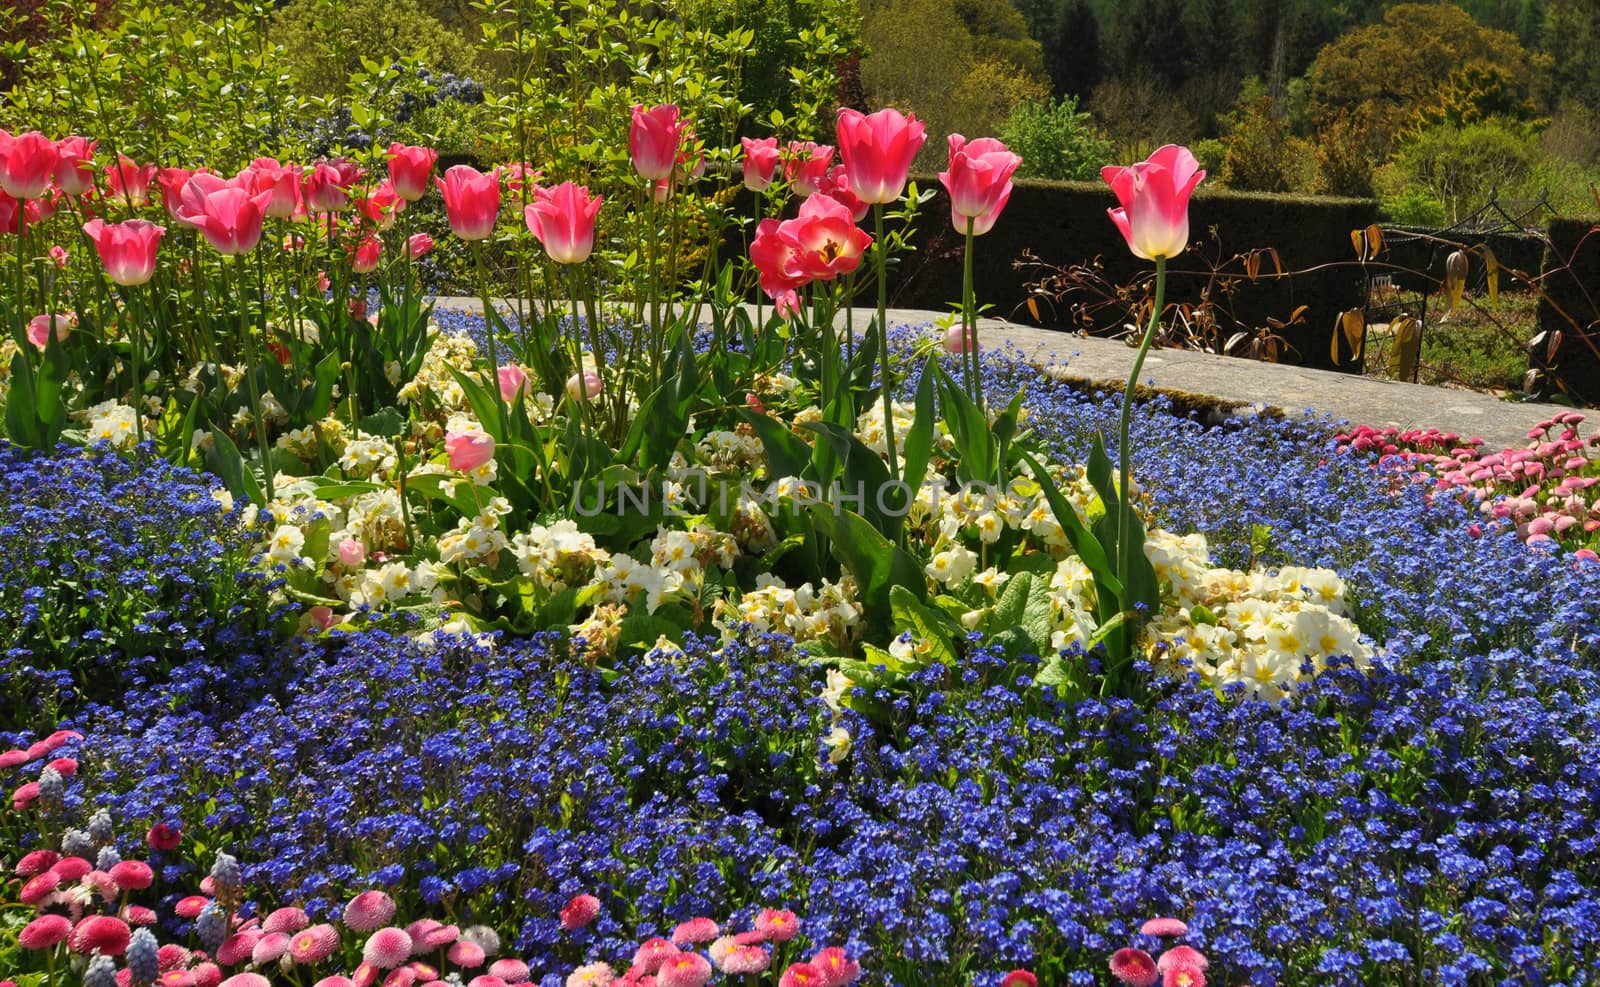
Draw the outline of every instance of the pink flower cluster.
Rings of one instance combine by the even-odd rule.
[[[1169,945],[1156,958],[1142,948],[1128,947],[1117,950],[1110,958],[1110,970],[1119,983],[1132,987],[1182,987],[1205,987],[1208,961],[1202,953],[1186,944]],[[1181,938],[1188,933],[1187,925],[1179,919],[1160,917],[1145,922],[1140,930],[1141,934],[1158,938]]]
[[[1584,439],[1578,430],[1585,416],[1570,411],[1536,423],[1528,432],[1528,446],[1486,454],[1483,440],[1430,429],[1405,431],[1364,426],[1336,437],[1340,450],[1377,452],[1386,468],[1414,471],[1418,480],[1433,480],[1437,493],[1453,494],[1470,500],[1485,517],[1489,530],[1512,529],[1529,544],[1558,544],[1586,561],[1600,561],[1600,453],[1600,433]],[[1468,533],[1481,537],[1486,526],[1474,523]]]
[[[299,907],[285,907],[244,918],[240,892],[207,875],[199,884],[199,893],[176,899],[171,915],[200,925],[211,918],[217,928],[214,953],[174,943],[154,945],[162,918],[155,905],[171,898],[169,888],[158,887],[157,872],[147,861],[99,858],[104,871],[83,857],[38,848],[22,856],[12,868],[17,902],[35,913],[17,935],[17,945],[53,970],[72,956],[118,958],[126,965],[116,973],[119,987],[151,987],[132,981],[139,936],[154,953],[161,972],[153,987],[271,987],[276,972],[300,987],[512,987],[529,982],[530,968],[516,957],[498,957],[500,939],[494,931],[481,925],[464,929],[428,917],[396,925],[397,904],[384,890],[370,890],[357,895],[345,906],[339,923],[316,923]],[[0,752],[0,768],[13,769],[47,758],[81,735],[63,730],[28,747]],[[145,843],[155,853],[170,853],[182,846],[183,834],[175,824],[156,823],[145,834]],[[49,764],[63,778],[76,776],[77,761],[59,757]],[[12,803],[18,811],[40,801],[37,782]]]
[[[840,947],[825,947],[806,959],[794,959],[783,966],[783,953],[799,933],[800,923],[794,912],[766,907],[757,914],[749,931],[731,934],[710,918],[700,917],[678,924],[666,938],[650,938],[639,946],[622,974],[607,962],[592,962],[574,969],[565,982],[570,987],[704,987],[718,972],[731,979],[778,972],[777,987],[842,987],[855,982],[862,972],[859,963]],[[587,894],[574,897],[561,912],[562,927],[570,931],[586,926],[597,919],[601,906],[597,898]]]

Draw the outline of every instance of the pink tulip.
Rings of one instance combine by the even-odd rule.
[[[1021,162],[1021,158],[1007,149],[1003,143],[992,138],[982,138],[968,142],[960,133],[948,136],[949,154],[948,170],[940,173],[938,177],[949,193],[953,216],[957,217],[956,229],[964,233],[969,222],[997,211],[996,206],[1009,193],[1011,177]]]
[[[94,188],[93,160],[97,149],[97,142],[80,136],[69,136],[57,142],[58,161],[54,177],[56,185],[68,195],[81,195]]]
[[[947,352],[956,355],[964,355],[980,348],[975,333],[968,333],[962,325],[954,325],[945,331],[944,344]]]
[[[893,108],[885,108],[867,116],[849,108],[839,110],[836,126],[837,144],[854,193],[859,199],[870,204],[881,204],[895,201],[902,193],[911,165],[926,140],[924,125],[914,117],[908,117]]]
[[[765,191],[773,181],[780,159],[777,138],[772,137],[759,140],[748,138],[741,138],[744,153],[743,170],[743,181],[746,188],[756,192]]]
[[[579,374],[574,374],[566,383],[566,394],[574,401],[589,401],[599,396],[603,389],[603,382],[599,376],[593,372],[587,370]]]
[[[523,162],[507,165],[501,171],[501,177],[507,193],[518,196],[528,189],[527,199],[531,199],[537,191],[538,183],[543,177],[543,171],[534,168],[530,163]]]
[[[1144,162],[1126,167],[1109,166],[1102,169],[1102,177],[1111,187],[1122,206],[1107,211],[1136,256],[1148,260],[1173,257],[1182,252],[1188,245],[1188,205],[1193,191],[1206,175],[1188,148],[1169,144],[1158,149]]]
[[[630,157],[636,173],[648,181],[662,181],[670,178],[678,159],[679,148],[685,125],[680,120],[680,107],[671,104],[655,106],[647,110],[641,105],[635,104],[632,109],[632,120],[629,136]]]
[[[59,270],[65,270],[69,262],[69,255],[65,248],[59,245],[54,245],[48,249],[48,255],[55,267]]]
[[[46,348],[53,328],[55,339],[59,342],[65,342],[76,324],[76,317],[69,313],[58,313],[54,315],[42,314],[34,317],[26,327],[26,335],[30,342],[41,350]]]
[[[454,234],[465,241],[481,240],[490,237],[493,233],[500,205],[500,184],[497,170],[484,175],[468,165],[456,165],[447,170],[442,179],[434,179],[445,200],[447,215]]]
[[[842,165],[836,165],[827,174],[819,185],[819,194],[827,196],[837,201],[849,209],[854,222],[858,224],[865,220],[871,205],[856,197],[850,187],[845,169]]]
[[[20,200],[30,200],[42,197],[54,177],[60,156],[56,144],[37,131],[29,132],[14,136],[0,129],[0,185],[8,195]]]
[[[433,238],[428,233],[415,233],[408,240],[408,252],[411,260],[417,260],[431,252],[435,245]]]
[[[271,193],[250,194],[247,189],[208,174],[195,174],[183,188],[179,210],[180,220],[197,228],[214,249],[226,255],[240,255],[252,251],[259,244],[266,207],[271,201]]]
[[[387,231],[393,227],[397,215],[405,209],[407,200],[399,196],[391,182],[386,179],[377,186],[371,193],[357,198],[358,210],[366,221],[374,228],[380,231]]]
[[[195,174],[205,173],[205,168],[195,171],[179,168],[164,168],[158,172],[156,179],[162,191],[163,203],[170,217],[177,221],[182,221],[179,212],[183,188]]]
[[[792,142],[788,145],[785,163],[785,178],[798,193],[810,197],[818,192],[829,168],[834,151],[833,146],[817,145],[811,142]]]
[[[164,227],[142,220],[132,220],[110,225],[98,217],[83,225],[83,229],[92,241],[109,277],[118,285],[133,286],[145,284],[152,278],[155,267],[157,250],[162,237],[166,231]]]
[[[775,310],[784,321],[790,321],[800,310],[800,302],[797,292],[791,289],[782,292],[774,297]]]
[[[528,386],[529,378],[524,368],[514,362],[498,368],[497,373],[499,387],[502,399],[509,404]]]
[[[550,189],[541,191],[536,200],[525,207],[524,214],[527,227],[543,245],[552,260],[559,264],[578,264],[588,259],[592,251],[595,235],[595,221],[603,201],[603,197],[591,196],[587,188],[567,182]]]
[[[123,204],[132,209],[142,208],[147,202],[150,183],[156,178],[159,170],[154,164],[141,166],[127,156],[119,155],[116,163],[107,167],[106,172],[109,199]]]
[[[349,205],[349,186],[340,170],[330,163],[323,162],[312,166],[303,178],[301,194],[306,208],[310,213],[319,214],[341,211]]]
[[[778,236],[795,250],[790,265],[791,269],[806,279],[826,281],[854,271],[859,265],[865,250],[872,242],[872,238],[856,226],[848,208],[830,197],[822,195],[813,195],[802,204],[797,217],[779,224]]]
[[[246,186],[252,194],[270,193],[272,197],[266,211],[267,216],[279,219],[290,219],[302,205],[301,192],[301,172],[293,166],[286,166],[271,158],[256,158],[240,177],[249,176]]]
[[[476,470],[494,458],[495,442],[493,437],[484,432],[476,430],[447,432],[445,445],[450,467],[460,472],[468,473]]]
[[[389,147],[387,153],[390,180],[396,195],[407,201],[417,201],[426,193],[438,156],[434,149],[421,146],[409,146],[394,142]]]
[[[1008,182],[1001,191],[998,200],[990,211],[971,219],[973,236],[981,236],[991,231],[1008,202],[1013,186]],[[952,209],[951,217],[953,226],[962,233],[966,232],[968,218],[959,215]]]
[[[795,248],[780,235],[781,221],[769,217],[759,223],[749,251],[751,262],[758,270],[761,288],[770,297],[776,300],[785,293],[793,293],[795,289],[804,284],[806,279],[798,273],[793,264]]]
[[[368,274],[377,269],[381,257],[382,243],[378,238],[371,236],[363,238],[352,253],[352,271],[357,274]]]

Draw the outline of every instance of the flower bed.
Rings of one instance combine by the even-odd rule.
[[[1381,629],[1388,650],[1370,674],[1335,668],[1280,706],[1170,678],[1148,700],[1064,701],[1030,682],[1038,666],[976,643],[959,671],[933,664],[877,697],[883,716],[829,708],[825,672],[776,639],[711,652],[709,642],[656,653],[611,686],[551,637],[490,647],[468,641],[433,649],[379,632],[342,633],[295,648],[296,684],[234,717],[135,699],[101,715],[76,753],[83,764],[65,802],[108,808],[125,830],[181,820],[185,838],[166,878],[175,891],[209,868],[211,847],[231,846],[262,908],[298,903],[316,920],[335,919],[348,895],[376,883],[391,890],[408,915],[490,925],[551,984],[587,961],[628,959],[636,944],[700,914],[750,919],[763,904],[794,909],[808,950],[842,943],[872,983],[993,982],[1020,965],[1049,982],[1096,982],[1110,952],[1129,943],[1153,947],[1137,928],[1153,912],[1184,915],[1214,983],[1363,983],[1414,976],[1454,984],[1521,973],[1576,984],[1600,957],[1587,857],[1600,807],[1585,741],[1600,725],[1593,693],[1600,624],[1585,603],[1600,586],[1600,566],[1579,566],[1506,537],[1468,538],[1473,513],[1406,483],[1397,494],[1362,454],[1330,455],[1314,424],[1265,420],[1209,431],[1147,408],[1137,423],[1153,438],[1141,473],[1153,514],[1166,526],[1206,533],[1219,559],[1240,565],[1298,560],[1347,572],[1364,620]],[[1112,420],[1114,410],[1056,385],[1034,384],[1028,396],[1048,446],[1067,459]],[[602,902],[595,925],[577,934],[562,931],[560,909],[580,891]],[[1033,376],[1027,365],[994,358],[986,366],[993,393]],[[837,722],[855,734],[849,755],[835,763],[827,737]]]

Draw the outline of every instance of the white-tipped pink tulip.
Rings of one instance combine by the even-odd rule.
[[[1206,175],[1189,149],[1176,145],[1166,145],[1154,151],[1146,161],[1127,167],[1109,166],[1102,169],[1102,178],[1109,184],[1121,203],[1121,207],[1108,210],[1110,216],[1136,256],[1148,260],[1175,257],[1187,247],[1189,231],[1188,208],[1191,194]]]

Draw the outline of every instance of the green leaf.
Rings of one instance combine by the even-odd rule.
[[[401,436],[405,431],[406,417],[398,408],[387,407],[356,422],[359,430],[375,436],[394,438]]]
[[[997,631],[1020,626],[1022,622],[1034,578],[1032,574],[1024,572],[1012,575],[1006,584],[992,612],[989,624],[992,629]]]
[[[768,466],[768,479],[774,480],[784,477],[802,477],[811,461],[812,449],[801,438],[777,420],[765,415],[756,414],[746,409],[738,409],[738,416],[753,428],[761,441],[765,452]]]
[[[963,629],[945,613],[927,606],[906,587],[896,584],[890,588],[890,600],[897,631],[910,630],[916,637],[929,643],[931,656],[942,664],[954,666],[958,661],[953,639],[963,633]]]
[[[922,485],[931,458],[935,429],[935,392],[936,360],[930,355],[924,365],[915,396],[915,412],[912,424],[906,435],[904,446],[903,480],[913,495]]]
[[[266,503],[262,489],[252,470],[228,435],[219,428],[212,431],[213,443],[206,456],[208,465],[212,472],[221,478],[231,494],[236,497],[246,497],[258,507],[264,507]]]
[[[809,512],[816,525],[829,536],[834,551],[856,578],[870,636],[875,632],[880,636],[891,629],[890,587],[898,585],[907,588],[919,599],[926,599],[926,579],[921,565],[909,553],[890,542],[864,518],[852,512],[823,505],[811,505]]]
[[[1032,469],[1034,479],[1040,486],[1058,523],[1062,526],[1075,552],[1095,576],[1097,587],[1117,598],[1121,595],[1122,587],[1101,544],[1083,524],[1076,511],[1061,493],[1048,473],[1033,456],[1023,453],[1020,458]]]

